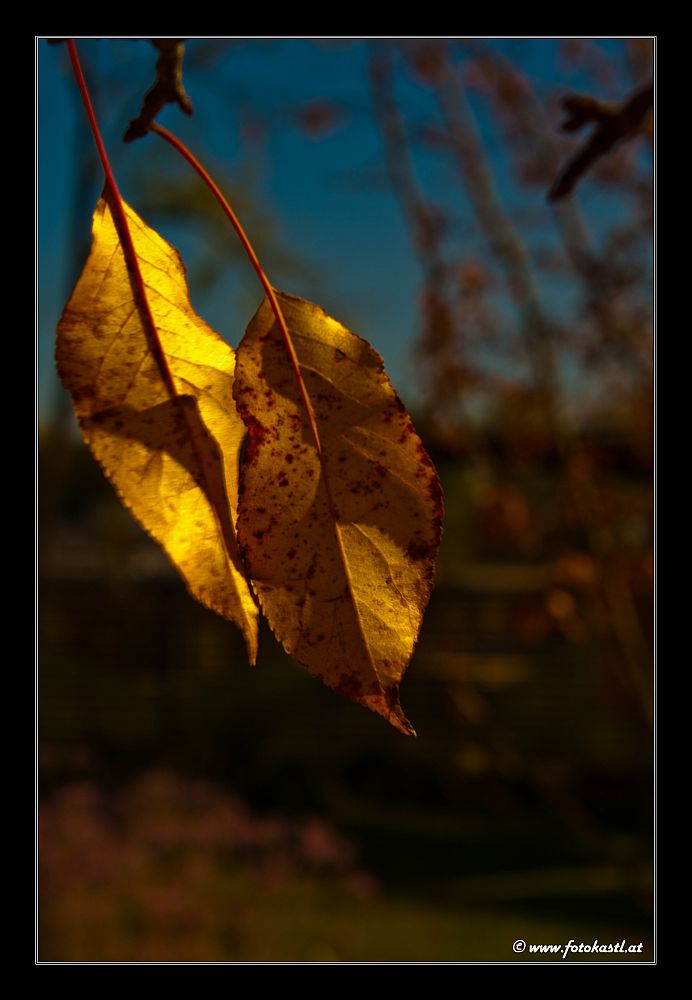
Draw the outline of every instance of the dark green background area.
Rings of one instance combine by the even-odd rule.
[[[377,717],[339,699],[284,655],[267,629],[262,630],[258,667],[248,667],[243,644],[234,628],[192,602],[152,545],[117,507],[104,482],[92,481],[92,528],[71,552],[81,572],[46,573],[41,589],[42,631],[40,654],[41,798],[58,812],[66,789],[80,783],[100,796],[70,841],[78,873],[82,842],[95,818],[111,815],[121,791],[151,771],[179,776],[164,813],[173,830],[182,823],[177,859],[167,871],[155,853],[137,885],[175,885],[178,896],[197,899],[204,921],[141,916],[130,927],[122,880],[68,878],[47,843],[48,884],[42,937],[45,958],[185,959],[195,960],[510,961],[512,941],[645,941],[644,959],[651,960],[651,733],[623,702],[591,650],[554,637],[537,644],[520,641],[511,625],[517,609],[535,597],[536,567],[494,568],[482,582],[452,580],[435,591],[402,692],[402,703],[418,727],[418,739],[405,739]],[[200,779],[243,799],[258,816],[279,816],[298,823],[317,815],[356,848],[330,871],[282,855],[286,871],[267,885],[261,873],[265,860],[233,846],[207,848],[184,838],[191,781]],[[180,873],[197,850],[214,859],[210,884],[186,880]],[[362,898],[348,889],[348,867],[366,870],[376,886]],[[138,832],[111,819],[115,841],[91,848],[118,853]],[[80,908],[101,895],[108,902],[102,923],[80,921]],[[454,502],[458,471],[442,463],[448,503]],[[441,559],[441,575],[455,576],[448,533]],[[74,458],[87,482],[95,477],[82,453]],[[149,579],[133,578],[133,563],[148,567]]]

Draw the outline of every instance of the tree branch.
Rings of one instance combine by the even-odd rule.
[[[167,103],[176,103],[185,114],[191,115],[193,110],[192,104],[184,88],[182,74],[182,64],[184,52],[184,41],[180,39],[151,39],[152,44],[158,49],[159,55],[156,66],[156,80],[146,94],[138,117],[131,121],[124,136],[124,141],[129,142],[142,137],[148,133],[155,118]]]
[[[568,115],[561,125],[563,131],[576,131],[589,124],[595,124],[596,128],[590,138],[567,163],[549,191],[548,200],[554,202],[570,194],[581,177],[590,169],[597,159],[606,154],[620,142],[630,140],[640,132],[647,114],[653,106],[654,91],[652,82],[634,92],[621,106],[607,105],[592,98],[578,95],[566,97],[562,104]]]

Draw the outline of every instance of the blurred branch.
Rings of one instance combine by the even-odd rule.
[[[185,114],[191,115],[193,111],[192,104],[184,88],[182,74],[182,64],[184,52],[184,43],[182,39],[150,39],[159,52],[156,68],[156,81],[146,94],[138,117],[131,121],[124,136],[124,142],[130,142],[147,134],[155,118],[167,103],[176,103]]]
[[[452,63],[438,48],[427,54],[426,70],[436,86],[462,177],[490,248],[505,271],[510,292],[518,309],[534,359],[536,379],[545,378],[544,389],[554,390],[551,375],[555,346],[546,327],[531,261],[520,235],[504,211],[496,189],[480,135],[474,127],[470,109]],[[623,686],[634,698],[647,722],[651,720],[650,694],[645,670],[650,658],[647,641],[638,614],[629,579],[613,553],[606,557],[594,548],[594,525],[599,524],[602,502],[600,496],[605,470],[593,470],[593,478],[581,483],[567,475],[565,501],[586,540],[586,550],[604,566],[597,589],[606,631],[620,647]],[[574,202],[553,206],[555,218],[572,264],[583,282],[586,308],[602,344],[608,342],[612,320],[609,311],[618,292],[616,268],[591,250],[588,232]],[[519,122],[526,146],[556,171],[559,162],[556,147],[541,108],[530,87],[515,77],[516,71],[502,56],[475,44],[471,51],[495,77],[493,89],[497,103],[506,95],[505,117],[514,129]],[[592,120],[607,126],[623,109],[608,109],[603,105],[585,101],[570,105],[569,128],[577,128]],[[554,427],[555,441],[564,471],[568,470],[568,460],[576,442],[566,426]],[[637,105],[616,126],[624,130],[627,120],[633,129]],[[632,359],[636,361],[635,344],[627,339]],[[644,378],[647,373],[637,366],[636,375]],[[532,330],[531,319],[538,319],[538,326]]]
[[[638,376],[647,372],[635,336],[637,324],[629,321],[629,314],[614,324],[613,314],[622,301],[627,282],[627,267],[607,248],[603,251],[596,251],[576,197],[550,202],[553,216],[569,259],[583,286],[585,311],[590,320],[588,329],[597,334],[599,345],[620,344],[627,347],[627,362]],[[489,94],[498,118],[503,127],[508,147],[522,150],[524,166],[528,160],[535,168],[534,176],[541,185],[558,173],[562,158],[552,124],[548,120],[545,105],[529,82],[510,61],[494,48],[477,40],[466,40],[459,45],[472,56],[490,84]],[[582,356],[591,348],[592,342],[579,330],[577,346]],[[632,228],[639,236],[646,228],[639,219],[633,219]],[[522,161],[516,166],[522,182]],[[628,261],[630,273],[634,272],[634,264]]]
[[[408,145],[404,123],[393,93],[391,77],[392,73],[390,53],[386,46],[379,45],[373,51],[369,66],[375,116],[383,137],[386,167],[393,188],[403,213],[413,232],[415,248],[422,264],[439,271],[443,270],[438,234],[434,225],[430,223],[428,207],[419,186]]]
[[[426,307],[425,324],[420,351],[432,376],[429,395],[438,410],[457,401],[458,385],[449,368],[449,362],[455,351],[456,330],[447,293],[447,266],[443,253],[440,221],[420,188],[411,153],[405,123],[395,98],[392,83],[391,51],[387,44],[372,45],[369,71],[375,119],[382,136],[386,168],[393,189],[411,236],[414,249],[424,275],[424,287]]]
[[[530,150],[549,176],[557,173],[560,166],[561,155],[545,110],[545,106],[527,79],[518,80],[518,70],[508,59],[485,42],[474,40],[464,40],[461,47],[493,73],[492,96],[500,111],[505,112],[499,116],[505,128],[505,133],[508,144],[512,142],[511,128],[519,124],[524,140],[526,151]],[[554,217],[570,259],[582,277],[603,265],[590,248],[590,239],[586,224],[576,199],[553,207]]]
[[[550,189],[548,196],[550,201],[556,201],[570,194],[579,180],[593,165],[598,159],[608,153],[619,143],[633,138],[640,132],[646,116],[653,106],[654,90],[652,81],[643,88],[636,91],[620,106],[607,105],[587,96],[568,96],[563,101],[563,106],[568,115],[561,125],[563,131],[577,131],[590,123],[597,126],[589,140],[569,161]]]
[[[520,235],[504,209],[492,174],[485,146],[473,119],[463,86],[446,47],[436,45],[431,63],[433,70],[432,79],[461,177],[467,190],[470,202],[492,253],[504,272],[509,292],[519,314],[523,337],[533,364],[537,396],[543,405],[545,422],[557,442],[558,376],[554,348],[554,331],[541,302],[528,251]]]

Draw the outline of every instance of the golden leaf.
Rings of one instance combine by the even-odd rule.
[[[441,531],[442,499],[438,476],[383,368],[382,358],[365,342],[312,303],[277,292],[290,337],[287,344],[267,299],[253,318],[238,349],[234,396],[249,434],[241,470],[237,528],[239,542],[264,613],[285,650],[341,694],[377,712],[406,734],[415,732],[399,707],[398,686],[412,653],[431,590],[434,562]]]
[[[256,659],[258,613],[240,561],[234,527],[238,485],[238,458],[245,429],[236,411],[232,395],[235,359],[232,349],[195,313],[189,301],[184,268],[178,252],[150,228],[127,206],[123,204],[147,298],[143,303],[115,213],[104,194],[95,209],[91,255],[59,322],[56,355],[61,380],[71,394],[84,437],[126,506],[166,552],[183,577],[192,595],[212,610],[236,622],[243,633],[252,663]]]

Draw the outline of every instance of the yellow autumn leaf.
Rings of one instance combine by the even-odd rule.
[[[232,394],[235,360],[233,350],[191,309],[181,256],[127,206],[123,205],[147,299],[144,303],[107,196],[102,196],[94,213],[92,251],[58,326],[56,355],[60,377],[71,395],[84,437],[122,500],[147,531],[162,546],[183,577],[191,594],[206,606],[239,624],[252,662],[256,659],[258,612],[242,568],[234,529],[238,484],[238,460],[245,429],[237,413]]]
[[[399,684],[412,654],[431,589],[435,557],[441,534],[442,496],[436,472],[384,370],[382,359],[368,344],[310,302],[276,292],[289,333],[288,344],[267,299],[259,308],[238,348],[234,396],[249,433],[241,473],[237,528],[239,542],[264,613],[285,650],[339,693],[379,713],[404,733],[414,733],[399,704]]]

